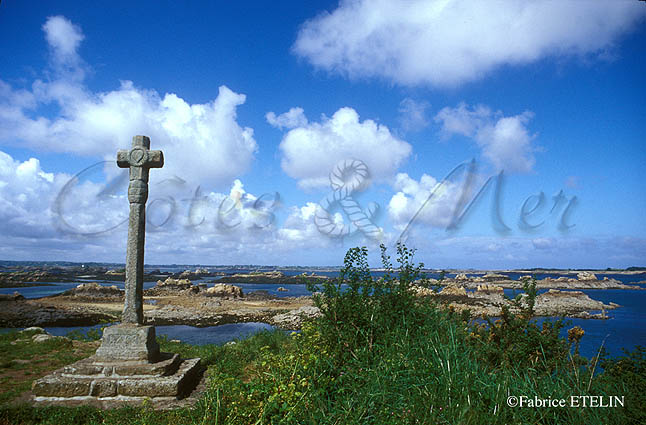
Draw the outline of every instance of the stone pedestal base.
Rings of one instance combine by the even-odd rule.
[[[155,362],[159,356],[159,347],[156,341],[156,334],[154,326],[149,326],[130,324],[119,324],[105,329],[103,335],[101,345],[97,351],[96,356],[98,360],[115,361],[122,360],[126,361],[135,360],[146,360],[150,362]]]
[[[155,405],[171,403],[185,398],[193,391],[200,380],[203,370],[199,358],[183,360],[177,354],[161,353],[155,339],[155,328],[150,326],[120,325],[105,329],[102,344],[95,355],[64,367],[34,382],[32,387],[33,401],[38,405],[93,405],[99,407],[114,407],[126,404],[136,405],[148,399]]]

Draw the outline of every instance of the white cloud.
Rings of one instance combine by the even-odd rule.
[[[226,185],[248,169],[257,147],[252,128],[242,127],[237,123],[236,108],[245,102],[245,95],[236,93],[225,86],[220,86],[217,98],[205,104],[191,104],[175,94],[160,95],[155,91],[138,88],[132,81],[123,81],[117,90],[94,94],[82,81],[82,63],[76,52],[83,37],[81,30],[62,17],[52,17],[43,27],[52,52],[52,66],[56,71],[62,64],[67,68],[62,72],[57,72],[54,79],[47,81],[35,80],[30,91],[14,89],[5,82],[0,82],[0,142],[40,150],[61,152],[79,155],[100,156],[114,161],[117,149],[129,148],[132,135],[143,134],[150,136],[153,149],[163,149],[166,159],[164,169],[155,171],[158,179],[177,175],[188,181],[206,185]],[[37,108],[51,102],[58,104],[61,113],[51,118],[37,114]]]
[[[466,104],[462,103],[455,108],[446,107],[439,111],[434,120],[442,125],[442,130],[446,136],[457,134],[474,139],[482,151],[484,157],[498,170],[504,170],[510,172],[527,172],[531,171],[535,162],[533,152],[537,149],[531,144],[536,135],[531,135],[526,126],[534,114],[528,111],[518,115],[506,117],[500,112],[492,112],[487,106],[479,105],[471,109]]]
[[[329,175],[335,165],[341,161],[349,159],[356,159],[366,163],[371,179],[389,179],[412,151],[410,144],[395,137],[387,127],[369,119],[360,122],[358,113],[349,106],[340,109],[330,118],[323,116],[320,122],[311,122],[291,129],[283,138],[279,146],[283,156],[281,162],[283,170],[290,176],[299,180],[300,187],[326,187],[330,186]]]
[[[289,206],[283,223],[269,218],[271,213],[279,214],[280,204],[274,196],[249,193],[238,179],[223,193],[211,192],[201,195],[191,204],[195,188],[181,181],[151,183],[146,240],[146,262],[150,264],[192,263],[213,264],[339,264],[345,251],[351,246],[371,244],[369,239],[344,244],[321,233],[314,223],[317,204],[309,202],[301,206]],[[85,176],[62,192],[72,176],[43,169],[37,157],[19,161],[0,150],[0,258],[82,261],[124,261],[127,226],[122,221],[128,216],[128,206],[125,185],[110,193],[105,182],[97,183],[94,175]],[[639,265],[646,253],[645,239],[615,236],[591,238],[518,235],[504,238],[488,236],[429,237],[428,229],[417,226],[422,231],[409,233],[408,246],[419,248],[417,259],[432,267],[595,267],[600,268]],[[424,200],[437,181],[426,174],[419,181],[401,173],[396,179],[395,190],[403,205],[389,205],[392,220],[401,228]],[[443,226],[453,204],[448,191],[445,203],[434,205],[417,218],[426,224]],[[391,247],[399,234],[385,234],[385,241]],[[99,234],[81,235],[109,229],[121,223],[118,227]],[[335,213],[335,219],[342,220],[343,216]]]
[[[0,245],[16,248],[30,241],[36,244],[48,239],[56,239],[59,235],[53,223],[55,214],[50,207],[54,202],[58,193],[71,177],[65,174],[57,174],[45,172],[41,167],[39,159],[31,158],[23,162],[14,159],[4,152],[0,151],[0,234],[2,238]],[[88,223],[84,221],[83,212],[86,204],[81,197],[74,197],[73,220],[80,228]],[[86,185],[76,194],[91,192],[92,183]],[[15,244],[5,242],[10,238],[20,238],[22,242]],[[107,220],[114,210],[109,209],[104,212]],[[96,203],[92,206],[97,207]]]
[[[85,74],[83,67],[83,62],[77,52],[79,46],[84,37],[81,29],[62,16],[54,16],[48,18],[46,22],[42,27],[44,32],[50,49],[51,59],[54,70],[61,74],[66,74],[66,78],[82,79]]]
[[[243,183],[236,178],[226,193],[214,192],[202,193],[183,180],[157,180],[150,183],[150,193],[147,209],[146,262],[254,263],[258,264],[285,263],[286,258],[314,249],[332,245],[334,241],[318,231],[313,219],[317,204],[309,203],[302,207],[291,206],[282,226],[277,220],[282,205],[277,194],[256,195],[246,191]],[[61,173],[49,173],[42,169],[38,159],[33,158],[20,162],[0,150],[0,259],[60,259],[82,261],[124,261],[128,211],[127,190],[127,171],[121,171],[126,178],[116,183],[98,177],[104,171],[101,163],[77,178]]]
[[[426,111],[430,105],[425,101],[416,101],[410,98],[405,98],[400,103],[399,111],[400,117],[399,116],[402,128],[406,131],[419,131],[429,125],[429,122],[426,116]]]
[[[453,86],[478,79],[504,65],[522,65],[552,56],[598,54],[604,58],[618,37],[628,31],[646,15],[646,9],[637,1],[603,1],[583,2],[574,0],[540,1],[499,0],[492,2],[478,2],[454,0],[343,0],[332,13],[324,12],[303,24],[293,48],[295,53],[306,58],[316,67],[354,77],[379,77],[404,85],[428,84],[438,86]]]
[[[552,238],[536,238],[531,241],[534,248],[537,249],[543,250],[547,250],[551,249],[556,246],[556,241]]]
[[[69,20],[62,16],[49,17],[43,27],[46,37],[48,43],[55,53],[61,57],[67,57],[69,58],[77,56],[77,50],[84,37],[80,28],[72,24]]]
[[[127,171],[115,167],[116,150],[128,147],[133,134],[145,134],[151,138],[153,148],[165,152],[165,168],[151,172],[150,195],[147,210],[147,237],[146,260],[154,262],[261,263],[285,263],[286,256],[303,253],[306,249],[336,243],[318,231],[313,221],[313,204],[289,208],[285,224],[281,226],[275,213],[281,206],[277,194],[255,195],[247,191],[238,176],[247,169],[257,148],[252,129],[241,127],[236,120],[236,109],[246,98],[221,85],[217,98],[204,104],[191,104],[175,94],[160,95],[156,91],[139,88],[131,81],[122,81],[118,90],[94,93],[84,84],[85,66],[77,51],[84,36],[80,29],[62,17],[50,18],[43,28],[51,50],[50,68],[44,71],[51,79],[34,81],[26,90],[0,80],[0,143],[39,150],[104,158],[108,162],[97,164],[77,180],[68,175],[43,171],[37,158],[21,162],[0,151],[0,257],[78,260],[122,261],[125,254],[127,208]],[[411,146],[390,136],[388,129],[371,121],[359,122],[356,114],[343,121],[343,110],[328,125],[335,124],[342,135],[351,130],[375,146],[400,147],[407,156]],[[301,108],[274,118],[279,127],[314,129],[324,124],[308,124]],[[226,192],[211,191],[211,185],[229,186]],[[389,167],[376,161],[376,169],[382,171]],[[53,115],[42,115],[41,111],[55,111]]]
[[[309,240],[320,245],[326,240],[314,223],[314,217],[318,204],[311,202],[307,202],[305,206],[299,207],[290,207],[289,214],[282,227],[278,232],[280,238],[286,241],[306,245]]]
[[[399,173],[396,177],[394,187],[397,192],[392,197],[388,205],[388,214],[393,223],[395,229],[401,231],[405,229],[408,223],[415,217],[415,223],[446,228],[451,223],[460,193],[460,187],[450,181],[446,181],[441,184],[431,176],[423,174],[419,181],[414,180],[405,173]],[[433,191],[433,196],[429,197]]]
[[[290,108],[288,112],[276,116],[274,112],[269,112],[266,114],[266,118],[269,124],[279,129],[286,128],[290,129],[297,127],[302,127],[307,125],[308,121],[304,114],[304,110],[300,107]]]

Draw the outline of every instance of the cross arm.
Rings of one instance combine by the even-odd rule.
[[[163,152],[159,150],[152,150],[148,151],[148,157],[147,166],[151,168],[162,168],[164,164],[164,159]]]
[[[118,167],[123,168],[128,168],[130,167],[129,156],[129,151],[127,150],[119,150],[117,153],[117,163]]]
[[[132,166],[142,166],[146,168],[162,168],[164,164],[163,152],[158,150],[152,150],[144,151],[143,155],[144,157],[138,162],[133,163],[131,157],[131,151],[125,150],[119,150],[117,153],[117,165],[121,168],[128,168]],[[134,148],[140,150],[140,148]]]

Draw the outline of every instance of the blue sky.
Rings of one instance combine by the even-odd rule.
[[[125,250],[126,184],[114,162],[117,149],[126,149],[135,133],[151,136],[152,148],[165,151],[166,167],[151,172],[146,263],[338,265],[349,247],[366,244],[376,255],[379,242],[392,247],[408,225],[406,244],[418,248],[417,259],[432,267],[516,268],[523,267],[621,267],[646,264],[646,145],[645,67],[646,5],[638,1],[554,2],[502,1],[487,5],[460,1],[407,1],[277,2],[267,7],[258,2],[29,2],[5,1],[0,5],[0,213],[0,259],[21,260],[123,261]],[[440,183],[454,169],[473,160],[477,165],[469,192],[466,173],[455,173],[451,181]],[[470,211],[453,231],[446,227],[473,200]],[[330,172],[347,168],[340,186],[331,187]],[[502,171],[504,176],[472,200],[485,182]],[[491,217],[496,210],[507,229],[503,232]],[[74,180],[69,180],[83,169],[103,161]],[[494,203],[495,183],[500,180],[498,205]],[[360,183],[352,193],[343,190]]]

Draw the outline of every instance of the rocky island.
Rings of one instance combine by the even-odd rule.
[[[329,277],[317,275],[313,273],[303,273],[299,275],[289,276],[280,271],[268,271],[264,272],[258,271],[257,272],[245,273],[235,273],[237,274],[223,276],[217,279],[216,282],[221,283],[259,283],[282,284],[302,284],[308,282],[315,281],[315,283],[321,282],[329,279]]]
[[[276,297],[264,291],[243,292],[240,287],[226,283],[236,279],[249,283],[249,276],[266,283],[269,277],[284,284],[297,278],[300,284],[313,278],[317,284],[326,277],[300,275],[289,277],[277,272],[227,276],[217,280],[215,284],[193,283],[190,279],[168,277],[158,280],[155,286],[144,291],[144,309],[147,325],[188,325],[202,327],[231,323],[262,322],[286,329],[298,329],[303,318],[313,317],[318,313],[310,297]],[[60,294],[37,299],[25,299],[18,294],[0,296],[0,327],[57,326],[79,326],[120,321],[125,292],[114,285],[103,286],[95,282],[81,284]],[[473,316],[498,316],[503,305],[513,306],[504,295],[504,288],[522,289],[522,283],[499,274],[489,273],[483,276],[469,277],[460,273],[454,278],[439,281],[431,279],[413,288],[420,297],[427,297],[458,310],[469,310]],[[550,289],[537,296],[535,310],[537,316],[560,316],[588,318],[607,318],[606,311],[619,307],[616,303],[604,304],[573,288],[591,289],[635,287],[610,279],[598,280],[590,274],[579,274],[578,279],[566,278],[537,280],[537,288]],[[191,277],[187,272],[177,276]]]
[[[611,279],[607,277],[600,279],[594,273],[587,271],[577,272],[576,278],[564,276],[556,278],[547,277],[536,281],[536,285],[537,289],[642,289],[634,284],[625,284],[615,279]],[[454,278],[446,278],[442,280],[442,284],[463,286],[468,289],[475,289],[484,284],[492,284],[502,288],[517,289],[522,289],[522,279],[532,279],[532,275],[527,275],[523,276],[518,280],[514,280],[503,274],[492,272],[487,272],[480,276],[474,276],[470,277],[463,273],[457,273]],[[429,279],[433,283],[439,283],[434,279]]]

